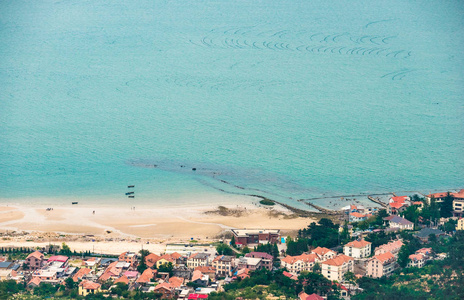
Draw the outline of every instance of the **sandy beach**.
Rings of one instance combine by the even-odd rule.
[[[273,209],[261,207],[254,201],[249,204],[231,205],[218,207],[210,205],[171,207],[145,207],[141,208],[121,207],[102,207],[71,206],[53,207],[52,211],[43,206],[8,205],[0,207],[0,230],[5,234],[13,232],[25,232],[24,235],[11,238],[3,238],[0,242],[0,247],[11,245],[22,247],[29,246],[43,246],[51,242],[55,244],[67,243],[73,250],[80,251],[92,250],[107,253],[117,253],[131,249],[140,249],[140,244],[144,243],[144,248],[151,249],[156,252],[161,252],[167,243],[181,243],[193,239],[202,242],[210,242],[221,237],[228,229],[237,228],[264,228],[281,229],[284,235],[305,227],[315,220],[308,218],[302,218],[294,215],[284,207],[274,206]]]

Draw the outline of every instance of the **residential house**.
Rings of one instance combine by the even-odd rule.
[[[204,274],[200,271],[196,270],[195,272],[194,270],[192,277],[191,282],[195,283],[196,285],[205,287],[208,285],[209,281],[209,276]]]
[[[422,241],[424,243],[428,242],[430,235],[435,235],[437,239],[446,235],[446,233],[438,229],[432,228],[422,228],[420,231],[413,235]]]
[[[375,278],[379,278],[383,276],[389,276],[396,269],[397,265],[396,261],[397,261],[396,257],[392,253],[388,252],[382,254],[376,255],[368,260],[367,269],[367,276]]]
[[[210,255],[211,254],[205,253],[194,253],[188,258],[187,263],[187,267],[191,268],[189,269],[194,269],[199,266],[205,266],[209,265]]]
[[[287,256],[281,259],[281,267],[287,269],[290,273],[298,274],[303,271],[307,271],[311,272],[313,269],[315,263],[321,261],[320,256],[314,252],[310,254],[304,254],[297,256]],[[318,250],[321,254],[323,252]],[[329,251],[325,254],[330,253]]]
[[[243,280],[243,279],[248,278],[250,277],[249,272],[250,274],[250,270],[246,268],[241,268],[243,269],[240,269],[236,272],[235,277],[239,278]]]
[[[82,278],[91,272],[92,272],[92,270],[88,268],[81,268],[72,276],[74,282],[79,282],[77,281],[84,279]]]
[[[136,283],[142,286],[147,284],[147,283],[151,282],[152,279],[155,278],[157,271],[149,268],[148,268],[137,278]]]
[[[261,266],[269,270],[272,270],[273,264],[273,256],[267,253],[263,252],[250,252],[245,255],[245,257],[260,258],[261,260]]]
[[[349,215],[349,222],[360,222],[366,220],[371,216],[373,215],[369,214],[364,214],[357,212],[350,212]]]
[[[231,256],[222,255],[218,255],[212,262],[212,267],[216,269],[216,274],[219,276],[230,276],[234,267],[234,263],[235,257]]]
[[[170,277],[168,281],[169,281],[170,284],[176,288],[180,288],[183,284],[184,283],[184,279],[179,277],[173,276],[174,277]]]
[[[410,198],[407,196],[394,196],[389,199],[389,204],[387,207],[387,212],[391,215],[396,215],[399,213],[403,212],[407,207],[411,205]]]
[[[401,230],[413,230],[414,228],[414,224],[408,220],[401,217],[395,215],[391,215],[382,219],[389,222],[389,227],[392,228],[397,228]]]
[[[153,253],[151,253],[146,256],[145,257],[145,263],[147,267],[152,268],[156,267],[156,265],[157,261],[162,257]]]
[[[124,275],[120,277],[113,282],[116,286],[117,283],[123,283],[127,285],[129,285],[129,278],[125,275]]]
[[[307,294],[303,291],[298,294],[298,299],[301,300],[324,300],[324,298],[314,293],[310,295]]]
[[[426,261],[426,259],[424,255],[422,254],[412,254],[410,255],[409,256],[409,261],[407,267],[414,267],[421,268],[425,265]]]
[[[377,247],[374,251],[375,255],[378,255],[383,254],[388,252],[393,254],[396,258],[401,248],[404,244],[403,244],[402,240],[394,240],[396,241],[392,241]]]
[[[343,280],[344,274],[348,272],[353,272],[354,266],[354,258],[341,254],[333,258],[325,261],[321,263],[322,267],[322,275],[328,279],[332,281],[339,281]]]
[[[136,267],[136,266],[138,263],[138,255],[134,252],[127,251],[119,255],[118,259],[121,263],[123,261],[130,264],[131,267]]]
[[[291,279],[296,281],[298,280],[298,276],[295,275],[286,271],[282,271],[284,272],[282,274],[287,277]]]
[[[85,280],[79,284],[78,293],[81,296],[86,296],[89,294],[94,294],[100,292],[101,292],[101,285],[98,283],[93,282]]]
[[[40,284],[41,283],[41,279],[38,277],[32,277],[32,279],[28,282],[27,287],[32,288],[38,287]]]
[[[433,252],[432,248],[422,248],[418,250],[414,253],[418,254],[422,254],[425,258],[427,260],[431,258],[433,253]]]
[[[164,283],[159,284],[155,287],[153,291],[156,293],[158,293],[162,294],[161,299],[171,299],[175,297],[176,293],[176,289],[173,285],[168,282],[164,282]]]
[[[208,275],[211,280],[215,279],[216,274],[216,270],[214,267],[210,266],[199,266],[195,268],[194,271],[199,271],[206,275]],[[190,279],[193,274],[191,274],[191,276],[187,279]]]
[[[11,279],[12,277],[12,272],[15,272],[11,269],[1,269],[0,272],[0,281],[7,280]]]
[[[371,252],[371,244],[373,243],[363,240],[356,240],[346,244],[344,247],[344,254],[351,257],[358,258],[364,258],[370,256]]]
[[[44,257],[43,253],[39,252],[40,251],[36,251],[28,255],[25,262],[29,269],[34,270],[39,269],[41,268],[44,261]]]
[[[280,230],[276,230],[254,229],[233,229],[230,231],[234,234],[236,244],[245,246],[249,244],[272,243],[280,243]]]
[[[262,267],[261,262],[262,261],[261,258],[244,257],[240,257],[237,264],[238,268],[246,268],[252,271],[259,269]]]
[[[437,203],[440,203],[444,201],[444,198],[448,196],[448,192],[440,192],[436,193],[432,193],[426,196],[426,199],[430,205],[430,202],[431,198],[434,198]]]
[[[177,265],[177,266],[173,268],[172,272],[173,276],[180,277],[186,279],[190,279],[193,271],[184,265]]]
[[[320,261],[323,261],[334,258],[337,254],[336,252],[327,248],[323,247],[317,247],[310,252],[313,254],[317,254],[319,258]]]

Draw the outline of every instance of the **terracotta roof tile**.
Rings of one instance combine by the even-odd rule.
[[[340,254],[334,258],[328,260],[321,263],[323,264],[335,266],[340,266],[352,260],[355,260],[351,257],[347,256],[343,254]]]

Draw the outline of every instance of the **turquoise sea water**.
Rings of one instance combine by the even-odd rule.
[[[175,202],[189,194],[214,196],[222,193],[257,194],[292,203],[297,199],[364,192],[383,192],[403,190],[437,190],[463,187],[464,155],[464,7],[460,1],[100,1],[0,1],[0,196],[4,202],[27,198],[68,197],[112,197],[124,202],[128,184],[136,184],[136,198],[130,200],[158,204],[164,201]]]

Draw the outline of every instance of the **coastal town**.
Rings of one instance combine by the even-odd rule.
[[[184,244],[172,245],[156,254],[142,248],[138,251],[126,251],[117,255],[90,252],[76,252],[64,242],[60,244],[49,243],[46,247],[19,247],[12,244],[7,247],[2,247],[0,260],[1,298],[36,299],[47,297],[75,299],[96,299],[115,298],[138,299],[286,299],[314,300],[319,299],[383,299],[393,293],[380,286],[391,280],[393,290],[401,289],[400,281],[411,282],[410,289],[415,292],[413,298],[422,299],[423,293],[447,293],[430,287],[446,279],[450,299],[460,299],[463,285],[455,284],[463,281],[462,258],[464,231],[464,191],[435,193],[424,196],[393,196],[380,208],[351,204],[341,210],[344,220],[323,218],[298,231],[294,236],[283,236],[281,230],[268,228],[256,229],[245,228],[226,230],[224,238],[204,243],[192,239]],[[372,295],[372,288],[377,285],[377,298]]]

